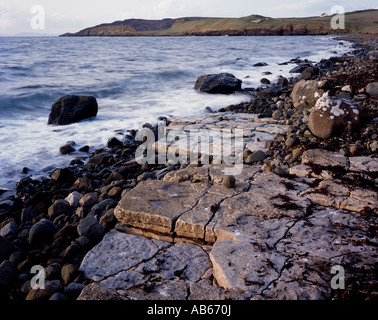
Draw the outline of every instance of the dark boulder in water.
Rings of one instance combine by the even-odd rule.
[[[80,121],[88,118],[95,117],[98,112],[98,106],[97,102],[95,98],[91,96],[84,96],[68,95],[60,98],[52,105],[51,110],[48,121],[48,124],[62,125],[66,125]]]
[[[228,73],[222,73],[220,74],[209,74],[200,76],[197,80],[195,86],[195,90],[202,92],[214,94],[218,93],[219,94],[230,94],[241,89],[242,80],[238,79],[233,75]]]

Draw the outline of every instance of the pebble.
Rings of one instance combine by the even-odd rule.
[[[253,153],[249,155],[245,162],[248,164],[250,164],[265,160],[266,156],[265,152],[261,150],[256,150],[258,151],[251,152]]]
[[[224,177],[222,181],[222,185],[226,188],[234,188],[235,184],[235,177],[232,175],[228,175]]]

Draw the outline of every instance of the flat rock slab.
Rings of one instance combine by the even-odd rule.
[[[302,164],[313,164],[326,167],[330,166],[334,167],[335,166],[348,167],[348,158],[340,154],[333,152],[321,149],[312,149],[304,152],[302,156]]]
[[[117,219],[124,224],[136,227],[164,233],[169,233],[173,230],[177,219],[185,212],[193,208],[197,203],[200,197],[203,196],[210,186],[205,183],[190,183],[189,181],[178,184],[172,182],[157,180],[148,180],[140,183],[123,197],[115,209],[114,213]]]
[[[324,180],[319,183],[318,187],[306,190],[300,195],[306,197],[314,203],[329,207],[334,207],[338,209],[345,209],[350,211],[361,212],[364,210],[369,209],[373,211],[378,208],[378,196],[376,192],[360,188],[352,188],[332,180]]]
[[[80,270],[84,272],[85,276],[95,281],[99,281],[125,270],[131,269],[143,261],[150,259],[157,254],[159,250],[159,246],[155,243],[145,238],[126,234],[113,230],[106,234],[101,242],[91,250],[87,254],[81,263]]]
[[[372,172],[378,172],[378,160],[371,157],[366,156],[362,156],[360,157],[349,157],[350,165],[349,171],[353,171]]]
[[[213,264],[214,270],[214,276],[219,284],[223,287],[229,289],[233,289],[250,296],[254,294],[259,294],[274,280],[278,278],[283,267],[289,256],[286,254],[278,252],[274,250],[267,250],[267,248],[257,244],[254,244],[248,241],[228,241],[219,241],[214,244],[213,249],[210,254],[210,258]]]
[[[373,265],[378,256],[376,249],[376,241],[367,236],[367,231],[375,224],[367,220],[361,219],[359,214],[346,211],[327,208],[323,210],[317,210],[310,216],[297,222],[290,230],[287,234],[285,238],[278,242],[276,247],[279,251],[297,255],[303,255],[325,259],[329,261],[345,255],[353,254],[363,256],[367,265]]]
[[[80,299],[87,300],[91,298],[96,299],[103,296],[113,300],[119,297],[130,299],[186,300],[190,291],[190,285],[201,282],[197,287],[193,286],[194,293],[193,298],[199,295],[202,288],[213,294],[215,298],[225,293],[209,283],[205,285],[202,281],[212,267],[208,253],[200,246],[184,242],[173,244],[156,240],[150,240],[139,236],[127,234],[112,230],[104,238],[101,243],[87,253],[80,267],[86,277],[93,280],[95,284],[84,292]]]

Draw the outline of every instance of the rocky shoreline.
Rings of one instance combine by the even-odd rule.
[[[49,177],[38,181],[26,178],[17,183],[17,195],[0,204],[0,296],[6,300],[42,300],[175,299],[179,300],[230,299],[377,299],[378,286],[376,278],[378,186],[377,134],[378,111],[378,45],[376,36],[349,35],[339,39],[354,42],[354,55],[325,59],[316,65],[298,58],[288,62],[298,64],[292,79],[280,78],[277,84],[248,89],[252,102],[235,105],[199,116],[169,119],[167,130],[183,133],[198,129],[221,131],[228,128],[244,129],[243,170],[239,175],[224,177],[227,166],[219,164],[199,165],[140,165],[134,159],[136,150],[142,142],[135,141],[137,130],[131,130],[122,140],[111,138],[106,147],[91,153],[88,161],[74,160],[65,168],[56,168]],[[333,290],[331,268],[340,265],[345,269],[345,288]],[[42,265],[45,273],[45,289],[32,289],[33,274],[30,268]],[[347,113],[347,109],[359,119],[356,126],[342,126],[334,121]],[[315,137],[311,123],[323,120],[328,107],[332,112],[327,123],[320,125],[324,130]],[[188,152],[179,140],[163,146],[164,151],[181,150]],[[158,127],[145,123],[144,128],[150,129],[158,137]],[[322,116],[315,117],[313,109],[317,104]],[[60,150],[69,153],[74,147],[70,145]]]

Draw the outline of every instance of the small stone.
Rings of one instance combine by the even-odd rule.
[[[30,207],[31,208],[24,208],[21,213],[21,223],[26,223],[24,222],[30,221],[39,214],[37,212],[34,208]]]
[[[294,136],[290,135],[292,136],[290,136],[286,139],[285,144],[288,148],[290,148],[298,144],[299,140]]]
[[[123,189],[122,187],[114,187],[108,192],[109,196],[113,197],[117,197],[122,193]]]
[[[107,145],[109,148],[113,148],[118,146],[120,147],[124,144],[121,141],[114,137],[108,140]]]
[[[265,84],[270,84],[271,83],[270,80],[269,80],[266,78],[262,78],[260,81],[260,83]]]
[[[156,177],[155,173],[146,172],[138,176],[137,180],[138,182],[143,181],[149,180],[150,179],[155,180],[156,178]]]
[[[256,150],[250,155],[248,157],[245,162],[248,164],[250,164],[261,161],[265,160],[266,156],[265,152],[261,150]]]
[[[49,300],[61,301],[65,301],[68,300],[67,296],[62,293],[58,292],[55,293],[51,296]]]
[[[13,247],[12,243],[6,239],[4,237],[0,236],[0,258],[1,260],[8,256],[8,255],[11,251]]]
[[[64,284],[67,285],[73,281],[76,277],[78,273],[78,267],[72,264],[66,264],[62,267],[61,272],[61,277],[63,281]]]
[[[0,288],[8,285],[11,283],[15,275],[15,269],[13,263],[8,260],[4,260],[0,265]]]
[[[86,285],[79,283],[71,282],[66,288],[63,293],[68,299],[72,300],[76,300],[80,294],[82,290],[86,287]]]
[[[95,193],[88,193],[81,198],[79,202],[82,207],[88,207],[96,203],[98,199],[98,195]]]
[[[292,151],[292,156],[295,157],[299,157],[302,152],[302,148],[300,147],[295,149]]]
[[[235,177],[232,175],[227,175],[229,176],[225,176],[222,181],[222,185],[226,188],[234,188],[235,184]]]
[[[47,219],[44,219],[40,221],[33,225],[29,232],[28,242],[32,244],[35,244],[46,243],[50,242],[52,238],[56,231],[56,229],[54,225],[51,221]]]
[[[59,149],[61,154],[65,155],[73,152],[77,150],[73,147],[73,145],[69,143],[66,144],[60,147],[60,149]]]
[[[98,223],[97,219],[93,216],[89,216],[85,218],[78,224],[77,230],[80,236],[85,236],[91,240],[96,241],[102,237],[105,232],[105,230],[102,226],[102,225]]]
[[[49,207],[48,211],[48,215],[51,220],[53,220],[57,217],[62,214],[68,214],[70,211],[70,204],[65,200],[61,199],[56,201]]]
[[[282,116],[283,115],[282,111],[278,109],[279,110],[274,111],[274,114],[273,112],[272,116],[274,120],[279,120]]]
[[[249,149],[245,149],[243,152],[243,160],[245,161],[248,157],[248,156],[252,154],[252,153]]]
[[[72,207],[78,207],[80,204],[80,200],[83,196],[79,192],[75,191],[71,193],[64,199],[69,203],[69,205]]]
[[[8,223],[0,230],[0,236],[4,237],[5,238],[10,239],[15,235],[18,233],[19,229],[17,223],[13,221],[12,221]]]
[[[353,90],[351,86],[350,85],[346,85],[342,87],[341,91],[346,92],[353,93]]]

